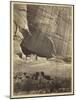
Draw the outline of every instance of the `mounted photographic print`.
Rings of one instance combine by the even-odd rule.
[[[10,34],[11,38],[11,47],[10,45],[11,51],[11,83],[11,98],[33,97],[48,96],[73,95],[74,93],[74,63],[73,65],[74,59],[73,55],[74,35],[74,5],[63,4],[39,3],[32,3],[16,1],[11,1],[10,4],[10,22],[11,30]]]

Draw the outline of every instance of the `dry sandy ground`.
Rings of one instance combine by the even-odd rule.
[[[32,59],[27,59],[29,60],[23,59],[19,59],[19,58],[14,60],[14,73],[19,72],[24,72],[31,73],[43,71],[44,72],[52,77],[56,77],[54,76],[59,77],[70,78],[71,76],[72,65],[70,63],[66,63],[60,59],[53,58],[53,59],[48,60],[44,58],[40,58],[39,56],[38,60]]]

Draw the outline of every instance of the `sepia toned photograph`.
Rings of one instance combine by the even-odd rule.
[[[11,94],[10,92],[11,98],[30,97],[52,96],[69,95],[73,95],[74,93],[74,55],[73,57],[74,53],[73,47],[74,43],[74,5],[64,4],[38,3],[34,3],[15,1],[11,1],[10,4],[10,29],[11,27],[10,34],[10,38],[11,44],[10,42],[11,56],[11,64],[10,68],[11,72]]]

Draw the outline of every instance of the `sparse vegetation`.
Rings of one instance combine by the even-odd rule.
[[[71,90],[71,79],[66,79],[65,77],[65,79],[57,77],[51,78],[51,76],[47,75],[49,76],[45,75],[45,73],[44,72],[40,72],[32,73],[33,74],[29,73],[25,73],[27,72],[22,73],[19,72],[15,74],[14,77],[14,93],[16,93],[16,94],[20,92],[23,92],[27,94],[33,94],[48,93],[55,93],[70,92]]]
[[[72,58],[71,57],[67,57],[62,60],[65,61],[67,63],[71,63],[72,62]]]

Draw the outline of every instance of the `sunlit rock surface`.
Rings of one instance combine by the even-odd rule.
[[[72,39],[72,34],[71,36],[72,30],[72,11],[71,7],[56,6],[38,5],[15,4],[13,10],[14,8],[13,14],[14,18],[13,25],[13,48],[13,70],[14,75],[13,77],[18,73],[22,73],[22,75],[25,73],[32,75],[36,73],[37,72],[43,72],[47,75],[49,75],[53,80],[55,84],[56,82],[59,86],[61,85],[61,88],[55,88],[55,86],[51,85],[52,80],[51,82],[50,80],[50,88],[53,87],[52,92],[51,90],[47,92],[50,93],[54,92],[55,93],[56,93],[60,91],[65,92],[66,90],[69,91],[71,90],[71,87],[72,63],[71,59],[72,55],[72,45],[71,47]],[[25,83],[26,83],[26,79],[25,78],[22,82],[19,78],[18,80],[14,78],[14,84],[17,82],[19,82],[21,87],[26,85],[27,86]],[[38,91],[34,90],[30,91],[29,94],[42,93],[46,93],[47,90],[44,87],[44,89],[41,93],[41,90]],[[21,90],[23,91],[19,90],[21,91],[17,93],[17,95],[21,94],[28,94],[27,91]],[[33,84],[37,85],[37,81],[36,80]],[[28,80],[30,84],[33,80],[31,82],[28,78],[27,80]],[[18,85],[17,85],[15,88],[14,86],[15,90]],[[64,83],[64,85],[62,85],[60,84]],[[44,79],[41,80],[44,82]],[[62,83],[57,83],[57,82],[61,82]],[[48,84],[47,81],[46,84]],[[34,83],[36,82],[36,84]],[[38,85],[40,85],[39,83]],[[66,86],[67,84],[67,88]],[[15,92],[16,94],[16,91]]]
[[[72,13],[71,7],[48,6],[42,5],[44,6],[38,5],[28,5],[24,4],[24,5],[23,5],[18,4],[14,5],[14,22],[19,29],[21,30],[18,30],[22,33],[23,37],[21,44],[24,46],[20,47],[28,50],[32,53],[34,53],[38,55],[38,56],[50,58],[54,56],[52,55],[57,55],[65,57],[67,56],[71,56],[71,35],[72,29],[71,25]],[[25,53],[26,55],[26,52]]]

